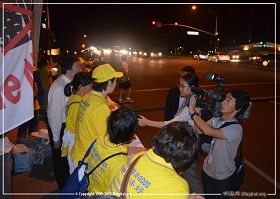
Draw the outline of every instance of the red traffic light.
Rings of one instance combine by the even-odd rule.
[[[153,21],[152,20],[153,29],[154,27],[161,28],[162,27],[162,23],[161,22]]]

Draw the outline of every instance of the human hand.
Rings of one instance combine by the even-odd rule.
[[[189,199],[205,199],[203,196],[199,195],[195,194],[197,193],[191,193],[193,194],[189,195]]]
[[[113,111],[114,111],[120,108],[120,107],[116,102],[115,104],[109,105],[110,110]]]
[[[138,125],[141,126],[146,126],[148,122],[148,119],[141,115],[136,116],[138,117]]]
[[[196,107],[196,102],[195,95],[192,95],[190,99],[189,108],[189,114],[193,114],[196,110],[195,105]]]

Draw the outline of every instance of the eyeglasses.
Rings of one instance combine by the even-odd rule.
[[[183,85],[177,84],[178,87],[183,89],[184,88],[189,87],[189,85]]]

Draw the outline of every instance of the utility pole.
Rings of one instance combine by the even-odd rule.
[[[50,59],[51,64],[52,62],[52,58],[51,51],[52,47],[52,43],[51,39],[52,41],[52,36],[50,26],[50,22],[49,11],[49,7],[47,2],[47,29],[48,41],[49,45]]]

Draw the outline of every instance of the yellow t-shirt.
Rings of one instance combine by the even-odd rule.
[[[128,184],[127,188],[127,192],[132,195],[126,197],[128,198],[139,199],[148,198],[155,199],[153,198],[168,199],[174,199],[172,198],[181,199],[188,199],[189,187],[187,181],[177,174],[170,163],[166,163],[164,159],[154,153],[152,149],[149,149],[139,160],[132,171]],[[127,165],[124,165],[118,173],[115,179],[110,184],[110,193],[120,193],[120,186],[127,169]],[[142,194],[162,194],[160,195],[141,195]],[[134,159],[140,155],[136,155],[133,159]],[[139,195],[134,195],[138,193]]]
[[[72,95],[69,99],[66,106],[66,130],[70,133],[75,134],[75,130],[76,120],[80,103],[82,98],[78,95]],[[63,147],[61,148],[62,152],[62,156],[66,156],[68,155],[68,151],[70,146],[70,143],[68,143],[67,147]]]
[[[66,129],[70,131],[71,133],[75,133],[76,118],[77,118],[79,106],[82,99],[81,96],[77,95],[72,95],[69,99],[66,108]]]
[[[111,113],[109,108],[104,98],[101,93],[94,91],[90,91],[87,95],[83,96],[78,112],[75,131],[75,142],[73,147],[71,151],[71,155],[73,162],[77,165],[78,161],[81,160],[92,142],[96,139],[96,137],[101,135],[105,135],[107,130],[107,119]]]
[[[127,156],[122,154],[113,157],[109,159],[103,163],[90,175],[90,179],[89,192],[109,192],[109,185],[116,175],[123,165],[124,166],[127,162]],[[120,152],[127,153],[127,145],[116,145],[111,143],[107,134],[106,136],[101,136],[97,137],[97,140],[92,149],[90,155],[88,162],[89,162],[89,172],[100,162],[104,159],[109,156]]]

